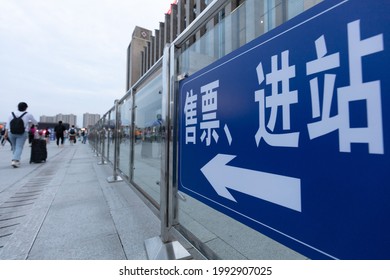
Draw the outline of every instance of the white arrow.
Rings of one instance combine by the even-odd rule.
[[[291,177],[268,173],[226,165],[237,156],[232,155],[218,154],[201,169],[202,172],[215,190],[219,195],[233,201],[237,202],[228,189],[228,188],[276,204],[301,212],[301,186],[300,179]]]

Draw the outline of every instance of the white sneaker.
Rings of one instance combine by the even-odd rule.
[[[20,166],[20,162],[15,160],[13,160],[11,164],[14,168],[16,168]]]

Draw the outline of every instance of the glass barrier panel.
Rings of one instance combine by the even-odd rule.
[[[95,142],[95,147],[97,148],[98,152],[99,155],[101,156],[103,152],[103,145],[102,147],[103,140],[102,133],[104,122],[104,118],[100,119],[93,129],[93,131],[90,131],[89,140],[90,142],[91,140]]]
[[[162,145],[161,140],[162,120],[161,116],[162,106],[162,77],[161,74],[156,77],[139,91],[135,93],[135,97],[134,142],[134,170],[133,181],[136,184],[154,199],[155,203],[159,204],[160,198],[160,189],[159,185],[161,165],[161,153]]]
[[[118,169],[125,175],[130,179],[130,163],[131,149],[130,151],[131,145],[131,114],[132,104],[131,97],[129,97],[122,101],[122,102],[119,106],[119,114],[120,118],[119,125],[120,125],[119,130],[119,159],[118,163],[119,163]]]
[[[102,120],[100,128],[99,126],[98,136],[100,148],[100,152],[103,157],[103,158],[107,159],[107,155],[106,151],[107,151],[106,145],[107,141],[106,136],[106,130],[105,128],[106,120],[108,116],[106,114]]]
[[[104,146],[104,157],[108,160],[106,161],[110,161],[109,157],[111,150],[110,152],[111,143],[110,145],[111,140],[112,130],[110,126],[111,111],[109,111],[105,119],[104,127],[103,128]],[[113,146],[112,144],[112,152],[114,151]],[[112,161],[111,161],[112,163],[114,162]]]

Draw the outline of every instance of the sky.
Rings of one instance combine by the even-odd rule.
[[[17,110],[17,104],[22,101],[28,104],[28,111],[33,114],[38,122],[41,115],[52,116],[59,114],[73,114],[77,116],[77,124],[81,126],[83,113],[104,114],[114,105],[114,100],[123,97],[126,92],[126,53],[135,25],[152,30],[159,28],[159,21],[164,22],[164,14],[168,11],[173,0],[0,0],[0,122],[5,122],[12,111]]]

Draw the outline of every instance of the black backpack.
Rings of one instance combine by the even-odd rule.
[[[25,131],[25,127],[24,122],[22,118],[28,112],[24,112],[21,116],[17,117],[16,117],[14,113],[12,111],[13,118],[10,123],[10,129],[12,134],[23,134]]]

